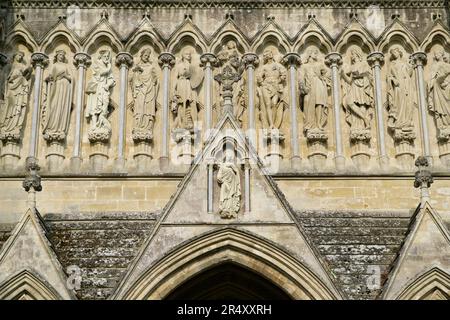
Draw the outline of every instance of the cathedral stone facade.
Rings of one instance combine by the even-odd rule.
[[[288,0],[284,1],[234,0],[157,1],[137,0],[58,0],[54,1],[12,0],[0,3],[0,299],[450,299],[450,33],[447,1]]]

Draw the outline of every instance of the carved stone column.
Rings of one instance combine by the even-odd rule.
[[[301,62],[301,57],[296,53],[288,53],[283,57],[282,61],[284,65],[288,68],[290,76],[290,85],[289,89],[290,93],[291,129],[291,148],[292,156],[291,160],[293,168],[298,168],[301,160],[299,148],[298,132],[297,109],[297,99],[298,95],[297,88],[297,69]]]
[[[337,170],[343,170],[345,166],[345,158],[343,152],[342,135],[340,119],[340,104],[341,106],[340,87],[339,77],[338,73],[339,67],[342,63],[342,57],[339,53],[335,52],[327,55],[325,62],[331,69],[332,74],[333,90],[333,106],[334,114],[335,136],[336,151],[335,158],[335,164]]]
[[[22,185],[26,192],[28,192],[27,205],[32,211],[36,211],[36,192],[40,192],[42,189],[41,181],[41,177],[39,176],[38,172],[40,168],[35,157],[28,157],[26,161],[26,170],[28,173],[25,178]]]
[[[207,162],[207,212],[209,213],[213,213],[214,211],[213,201],[214,199],[214,164],[213,159],[208,159]]]
[[[259,63],[259,59],[257,55],[253,53],[247,53],[242,56],[242,61],[247,71],[248,83],[247,81],[248,89],[248,136],[250,143],[254,146],[256,146],[256,140],[255,117],[255,81],[254,72]]]
[[[389,163],[389,159],[386,151],[385,136],[385,131],[383,115],[383,102],[382,97],[381,74],[381,67],[384,62],[384,57],[383,53],[379,52],[373,52],[368,56],[367,61],[371,66],[373,70],[375,87],[374,89],[375,103],[377,123],[379,154],[379,164],[382,169],[386,169]]]
[[[205,75],[205,117],[206,126],[204,138],[206,140],[209,136],[210,131],[213,127],[212,114],[212,90],[213,82],[212,69],[216,65],[218,61],[214,54],[210,53],[206,53],[201,55],[200,59],[201,65],[204,69]]]
[[[43,53],[32,53],[31,60],[32,64],[35,69],[34,93],[33,102],[32,117],[31,121],[30,140],[28,158],[37,158],[37,148],[38,126],[40,111],[41,99],[41,95],[42,79],[43,69],[48,66],[49,62],[48,56]]]
[[[427,112],[427,106],[425,85],[424,78],[424,65],[427,60],[427,55],[423,52],[417,52],[411,55],[416,71],[417,80],[418,86],[418,92],[419,106],[421,122],[422,132],[423,150],[423,154],[427,159],[430,166],[434,165],[433,164],[430,149],[430,145],[428,125]]]
[[[131,67],[133,63],[133,58],[130,54],[125,52],[120,52],[116,57],[116,66],[118,66],[120,70],[120,85],[119,108],[119,119],[118,142],[118,152],[115,165],[117,171],[121,171],[124,169],[126,160],[125,155],[125,133],[126,113],[127,97],[128,77],[128,73],[129,67]]]
[[[76,89],[76,96],[75,133],[73,154],[71,160],[71,169],[76,172],[80,170],[81,165],[82,161],[81,150],[81,138],[82,116],[83,109],[84,103],[84,97],[85,77],[86,69],[92,64],[91,58],[88,54],[84,53],[77,53],[74,57],[74,64],[78,71],[78,79]]]
[[[158,61],[163,71],[163,86],[162,93],[163,91],[162,112],[162,128],[161,151],[161,157],[160,159],[162,167],[164,168],[168,165],[169,151],[169,91],[170,73],[170,69],[174,66],[175,62],[175,57],[170,53],[165,52],[160,55]]]
[[[420,155],[415,162],[415,164],[418,168],[415,174],[415,178],[414,185],[415,188],[420,188],[420,197],[421,207],[423,207],[426,202],[430,202],[430,197],[429,188],[433,182],[433,178],[431,172],[428,168],[429,168],[429,163],[426,157]]]
[[[244,213],[248,214],[251,210],[250,193],[250,184],[251,186],[250,179],[251,167],[249,161],[249,159],[246,159],[244,165],[243,164],[244,174]]]

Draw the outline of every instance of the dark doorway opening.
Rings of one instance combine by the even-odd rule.
[[[291,298],[279,287],[269,280],[243,267],[230,263],[226,263],[207,270],[196,276],[188,280],[172,291],[166,298],[169,300],[220,300],[224,299],[231,300],[290,300]]]

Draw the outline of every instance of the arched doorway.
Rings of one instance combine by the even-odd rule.
[[[183,283],[172,291],[166,298],[169,300],[218,300],[222,299],[237,300],[287,300],[291,298],[280,288],[272,282],[261,276],[245,268],[233,263],[224,263],[204,271]]]

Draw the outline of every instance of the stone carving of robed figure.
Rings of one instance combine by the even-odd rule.
[[[371,70],[367,62],[363,60],[363,55],[361,49],[356,47],[350,50],[350,63],[347,68],[343,68],[341,73],[343,81],[343,106],[346,112],[346,121],[351,126],[351,137],[360,140],[370,139],[370,135],[371,121],[373,117],[373,96],[372,75]]]
[[[157,106],[157,99],[159,88],[158,78],[155,66],[152,60],[152,50],[148,48],[143,50],[140,56],[140,61],[132,71],[133,72],[130,81],[133,98],[132,108],[134,121],[133,122],[132,136],[134,140],[151,140],[153,137],[153,132],[155,117]]]
[[[399,46],[395,46],[390,49],[390,64],[387,76],[388,88],[387,96],[388,118],[388,127],[394,131],[396,139],[411,138],[414,136],[414,126],[413,121],[414,111],[417,105],[416,100],[416,95],[417,93],[414,72],[412,65],[405,60],[403,51]]]
[[[0,139],[4,139],[19,140],[29,98],[30,85],[29,81],[31,76],[32,70],[31,66],[27,66],[25,61],[23,52],[19,51],[14,54],[11,69],[6,79],[5,88],[5,99],[1,106],[0,115]]]
[[[66,57],[66,52],[62,50],[57,50],[54,60],[54,63],[49,75],[46,79],[46,87],[42,112],[42,121],[44,137],[47,141],[55,140],[60,141],[65,139],[68,131],[70,120],[70,114],[72,105],[73,83],[73,77],[68,65]]]
[[[257,84],[257,105],[260,111],[260,118],[264,129],[272,130],[281,128],[284,112],[288,105],[288,95],[286,83],[287,72],[285,68],[279,63],[275,61],[273,52],[270,48],[263,51],[263,65],[256,78]],[[279,136],[282,136],[281,131]]]
[[[323,62],[319,61],[319,50],[316,48],[310,48],[306,53],[305,61],[301,69],[300,76],[300,93],[303,99],[303,109],[305,121],[304,124],[304,131],[307,136],[317,134],[323,133],[327,122],[329,105],[328,98],[328,92],[331,86],[331,79]]]
[[[240,176],[239,169],[235,163],[234,150],[228,148],[225,153],[225,157],[224,162],[219,164],[219,168],[217,176],[217,180],[220,186],[220,195],[219,212],[222,218],[235,218],[240,210],[241,200],[241,195]]]
[[[198,119],[198,113],[201,107],[198,96],[198,91],[203,79],[204,74],[198,65],[194,65],[192,62],[192,54],[191,49],[185,48],[182,52],[181,61],[175,66],[174,70],[175,78],[174,93],[172,101],[172,112],[176,115],[175,122],[175,129],[184,129],[193,133],[195,124]]]
[[[87,103],[85,116],[90,119],[91,125],[89,132],[89,139],[92,141],[108,140],[111,133],[111,125],[107,118],[109,110],[111,90],[115,85],[115,81],[112,74],[111,51],[107,50],[101,50],[96,61],[93,63],[93,74],[92,79],[88,82],[86,91],[87,95]]]
[[[434,115],[436,120],[436,124],[439,131],[438,136],[440,140],[449,140],[450,136],[450,65],[448,62],[448,58],[444,50],[440,49],[434,53],[434,62],[431,69],[430,79],[428,83],[428,102],[429,108]]]

